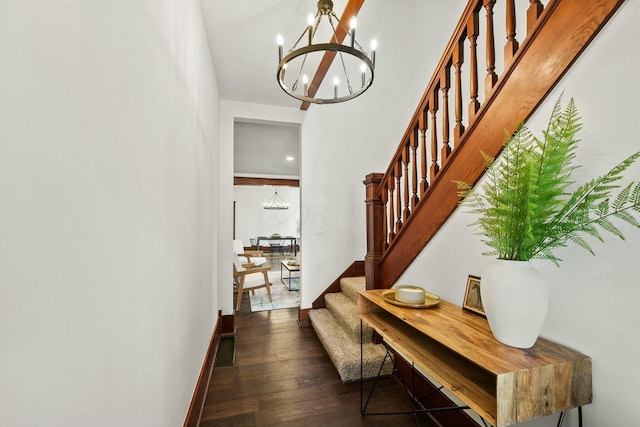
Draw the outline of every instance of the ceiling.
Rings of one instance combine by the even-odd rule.
[[[213,60],[220,97],[227,100],[300,109],[301,102],[284,93],[276,81],[278,58],[277,34],[283,34],[285,52],[305,30],[308,15],[316,13],[318,0],[200,0],[207,35]],[[428,58],[435,66],[453,28],[466,4],[466,0],[393,0],[364,0],[358,15],[357,41],[367,48],[371,39],[377,39],[380,45],[376,81],[386,82],[387,87],[401,87],[405,78],[419,78],[419,70],[396,64],[407,64],[415,53],[415,44],[406,43],[405,37],[418,38],[423,37],[421,58]],[[282,129],[282,124],[274,124],[281,129],[269,129],[274,123],[254,123],[238,132],[243,138],[235,141],[234,162],[244,175],[272,175],[276,177],[299,177],[300,128]],[[348,0],[333,0],[335,14],[342,15]],[[297,148],[294,163],[283,163],[283,159]],[[331,106],[311,105],[310,111]],[[332,74],[327,74],[326,84],[332,85]],[[296,138],[294,142],[284,143],[286,136]],[[382,74],[391,70],[393,75]]]
[[[200,0],[213,60],[221,98],[237,101],[252,103],[299,108],[301,102],[284,93],[277,83],[276,76],[276,69],[278,62],[278,48],[276,42],[277,35],[282,34],[285,39],[285,47],[289,47],[305,28],[308,14],[316,14],[316,0],[244,0],[240,1]],[[334,11],[340,17],[347,2],[346,0],[334,0]],[[359,27],[366,27],[363,22]]]
[[[297,125],[236,122],[234,126],[234,172],[235,176],[250,177],[298,178],[300,174],[299,168],[300,162],[300,129]]]
[[[221,99],[294,108],[300,108],[300,102],[284,93],[275,80],[278,60],[277,34],[281,34],[287,39],[297,38],[305,27],[308,14],[316,12],[316,0],[246,0],[240,1],[200,0],[215,69]],[[299,128],[277,124],[255,123],[235,123],[234,172],[236,176],[299,177]],[[334,12],[340,16],[348,0],[334,0]],[[289,155],[294,157],[293,161],[284,160]]]

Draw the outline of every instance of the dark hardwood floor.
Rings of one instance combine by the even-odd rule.
[[[214,367],[200,426],[205,427],[223,426],[300,427],[325,426],[417,426],[413,415],[360,416],[360,383],[343,384],[332,363],[312,328],[300,328],[297,323],[297,309],[289,309],[251,313],[247,294],[245,294],[241,310],[236,316],[237,333],[235,363],[231,367]],[[398,380],[388,376],[380,381],[369,406],[369,411],[412,410],[413,406],[405,394]],[[420,426],[433,427],[437,425],[424,414],[419,414]],[[366,388],[370,387],[372,382],[366,382]]]

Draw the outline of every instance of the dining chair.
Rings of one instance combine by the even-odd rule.
[[[258,246],[256,238],[250,238],[250,242],[252,249],[260,251],[259,250],[261,249]]]
[[[272,255],[276,252],[280,253],[279,254],[284,256],[284,248],[283,241],[278,239],[273,239],[275,240],[269,240],[270,248],[271,246],[271,251]]]
[[[271,266],[257,267],[249,267],[253,264],[243,264],[238,256],[236,255],[233,262],[233,275],[234,285],[237,293],[236,306],[235,310],[239,312],[241,305],[243,293],[251,291],[254,295],[256,289],[265,288],[270,302],[272,302],[272,297],[270,288],[271,284],[268,277],[268,271],[271,270]],[[262,274],[262,280],[260,280],[260,274]],[[247,281],[247,276],[250,279]]]
[[[261,266],[266,263],[266,259],[263,255],[263,252],[258,250],[245,250],[242,240],[236,239],[233,242],[233,250],[235,254],[244,259],[246,259],[246,263],[251,263],[255,266]]]

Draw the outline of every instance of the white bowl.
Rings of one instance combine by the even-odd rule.
[[[416,304],[420,305],[425,303],[425,290],[419,287],[411,285],[400,285],[394,286],[395,292],[395,299],[400,302],[408,304]]]

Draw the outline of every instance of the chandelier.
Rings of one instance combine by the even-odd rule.
[[[355,37],[357,22],[355,16],[351,19],[349,29],[344,25],[333,11],[333,2],[329,0],[318,0],[316,15],[309,15],[307,26],[285,56],[283,56],[283,37],[279,34],[277,38],[279,57],[279,63],[277,69],[277,80],[281,88],[289,95],[301,101],[319,104],[328,104],[346,101],[361,95],[371,86],[374,77],[376,40],[372,40],[370,54],[366,53]],[[320,87],[325,75],[318,75],[310,82],[306,70],[317,70],[322,60],[331,62],[337,54],[339,58],[338,64],[330,70],[335,73],[332,80],[333,89],[326,86]],[[329,38],[329,43],[313,43],[316,36]],[[349,44],[341,44],[348,34]]]
[[[285,202],[280,196],[277,191],[277,187],[275,187],[275,191],[273,195],[268,202],[263,203],[263,209],[272,210],[284,210],[289,208],[289,204]]]

